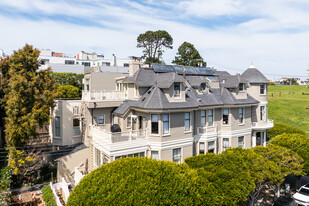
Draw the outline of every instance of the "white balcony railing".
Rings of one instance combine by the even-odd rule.
[[[91,135],[94,137],[98,137],[106,142],[110,143],[123,142],[128,141],[132,141],[143,138],[147,138],[147,131],[146,129],[142,130],[131,131],[121,132],[114,132],[116,133],[109,132],[96,126],[92,126],[91,130]]]
[[[102,90],[104,91],[97,92],[83,91],[82,95],[82,99],[84,100],[91,101],[89,100],[101,101],[105,100],[107,101],[120,100],[124,100],[125,98],[125,93],[122,91],[108,91]]]
[[[253,122],[252,123],[252,128],[255,129],[269,129],[273,127],[274,126],[273,121],[273,120],[268,119],[267,121]]]
[[[85,167],[75,167],[74,178],[75,186],[77,185],[86,174],[85,169]]]
[[[213,126],[209,127],[197,127],[197,134],[201,134],[212,133],[216,133],[217,131],[217,126]]]

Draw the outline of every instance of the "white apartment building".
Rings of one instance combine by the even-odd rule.
[[[177,162],[183,162],[185,158],[196,155],[211,152],[218,154],[230,147],[250,148],[259,145],[266,145],[266,130],[273,127],[273,121],[268,119],[267,110],[267,87],[268,81],[263,74],[252,65],[240,75],[231,75],[227,72],[215,71],[209,68],[154,64],[150,67],[144,67],[138,58],[132,58],[129,68],[129,73],[113,73],[95,72],[85,75],[82,100],[58,100],[56,108],[52,112],[54,118],[51,122],[51,136],[53,144],[58,146],[73,145],[77,143],[84,145],[81,149],[75,150],[71,153],[58,159],[58,180],[63,178],[76,185],[85,174],[101,165],[121,158],[138,156]]]

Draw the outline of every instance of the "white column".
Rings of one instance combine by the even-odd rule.
[[[263,131],[263,146],[266,147],[266,131]]]
[[[252,139],[252,147],[255,147],[256,145],[256,132],[253,132]]]

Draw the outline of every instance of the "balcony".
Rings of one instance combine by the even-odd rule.
[[[213,126],[209,127],[197,127],[197,134],[202,135],[208,133],[216,133],[217,131],[217,127]]]
[[[148,133],[147,129],[142,130],[132,131],[119,132],[115,133],[109,132],[97,126],[91,126],[91,132],[92,140],[94,147],[95,147],[110,156],[113,156],[120,152],[118,151],[130,150],[134,151],[137,148],[145,150],[148,148]]]
[[[252,123],[252,129],[270,129],[274,126],[273,121],[273,120],[268,119],[267,121],[253,122]]]
[[[82,96],[82,100],[91,101],[91,100],[96,101],[120,101],[125,99],[125,93],[122,91],[108,91],[102,90],[104,91],[97,92],[83,91]]]
[[[76,186],[87,173],[85,169],[85,167],[75,167],[74,177],[74,181],[75,185]],[[88,172],[89,174],[89,171]]]

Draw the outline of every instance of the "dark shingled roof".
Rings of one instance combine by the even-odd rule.
[[[237,87],[239,83],[248,83],[248,81],[246,79],[239,75],[231,75],[227,76],[218,76],[220,82],[223,87],[228,88],[235,88]],[[224,84],[223,82],[224,79]]]
[[[192,87],[196,88],[200,86],[202,82],[203,83],[209,83],[209,81],[206,76],[186,76],[186,79]]]
[[[246,71],[245,70],[241,76],[247,80],[251,83],[268,83],[269,81],[260,71],[255,68],[248,68]]]
[[[221,75],[225,76],[229,76],[231,74],[226,71],[215,71],[214,74],[216,76],[223,76]]]

